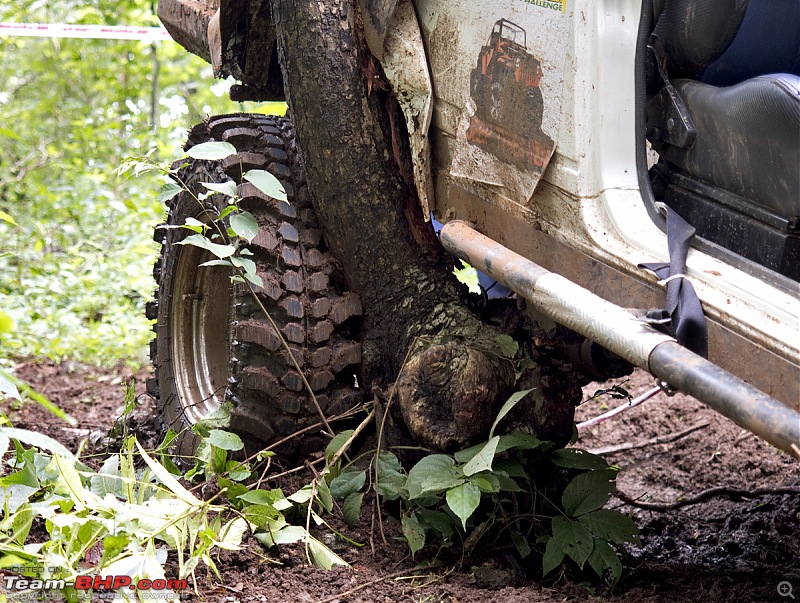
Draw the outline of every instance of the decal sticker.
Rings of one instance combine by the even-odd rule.
[[[543,8],[565,12],[566,8],[566,0],[522,0],[523,3],[534,5]]]
[[[469,84],[455,130],[455,146],[450,172],[452,177],[484,199],[504,198],[526,206],[555,151],[561,109],[558,103],[563,75],[562,66],[566,45],[546,44],[564,31],[559,25],[551,25],[545,30],[539,30],[534,40],[528,39],[528,29],[507,18],[499,18],[494,22],[476,54],[468,72]],[[528,23],[550,24],[549,14],[562,20],[562,15],[554,12],[536,11],[539,15]],[[531,42],[537,50],[532,52]]]
[[[472,70],[470,78],[470,95],[474,103],[475,110],[469,121],[466,137],[467,141],[502,160],[524,170],[531,171],[540,176],[554,151],[554,142],[542,131],[543,99],[540,84],[542,73],[540,61],[527,51],[527,32],[521,27],[507,19],[500,19],[495,24],[487,42],[481,49],[476,68]]]

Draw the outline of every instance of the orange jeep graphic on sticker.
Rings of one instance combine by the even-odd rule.
[[[467,141],[503,160],[523,168],[541,172],[551,156],[554,144],[551,138],[542,132],[543,99],[540,84],[542,72],[539,60],[527,51],[526,30],[506,19],[500,19],[495,24],[488,41],[481,49],[476,68],[471,71],[470,93],[476,107],[467,131]]]

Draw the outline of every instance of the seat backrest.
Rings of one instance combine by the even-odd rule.
[[[663,8],[658,16],[653,35],[658,38],[666,54],[668,71],[671,78],[684,78],[697,79],[703,71],[726,51],[735,37],[744,19],[749,0],[665,0]]]
[[[704,82],[719,86],[730,86],[760,75],[786,73],[800,76],[800,2],[796,0],[750,0],[744,19],[735,37],[724,53],[703,72],[701,78]]]

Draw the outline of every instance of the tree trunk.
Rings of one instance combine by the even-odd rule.
[[[417,441],[446,451],[484,437],[497,411],[515,387],[515,367],[504,355],[499,331],[483,324],[465,304],[462,289],[452,274],[453,260],[443,251],[430,224],[424,220],[410,176],[412,172],[403,117],[377,62],[367,50],[356,0],[273,0],[272,8],[287,98],[319,220],[331,250],[341,263],[350,289],[361,295],[365,313],[363,366],[365,386],[387,390],[398,377],[397,397],[406,426]],[[546,417],[535,427],[561,440],[570,430],[575,388],[552,383],[534,404]]]

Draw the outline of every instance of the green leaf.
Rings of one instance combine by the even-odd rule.
[[[308,535],[307,531],[302,526],[287,525],[285,520],[282,517],[277,520],[268,523],[268,527],[269,531],[265,533],[257,533],[255,536],[258,541],[268,547],[276,545],[297,543],[306,539]]]
[[[231,460],[226,463],[225,471],[232,480],[239,482],[246,479],[251,475],[251,471],[249,465],[235,460]]]
[[[312,489],[310,485],[306,485],[287,497],[286,498],[291,501],[298,504],[306,504],[311,499],[312,495]]]
[[[272,505],[260,504],[253,504],[245,507],[242,512],[246,519],[258,527],[264,529],[266,529],[271,520],[278,518],[281,514]]]
[[[333,497],[337,499],[344,499],[356,492],[360,491],[366,482],[366,472],[352,465],[347,467],[335,478],[330,483],[330,491]]]
[[[495,474],[488,472],[487,472],[471,476],[468,481],[478,486],[481,491],[487,493],[495,493],[500,491],[500,482],[498,478]]]
[[[535,450],[552,446],[552,442],[539,440],[536,436],[523,432],[517,431],[510,434],[504,435],[500,437],[500,441],[497,448],[497,454],[510,449],[527,450]]]
[[[554,451],[550,456],[552,462],[558,466],[566,468],[570,468],[587,470],[606,469],[609,467],[608,463],[601,457],[590,453],[584,450],[576,448],[564,448]]]
[[[491,471],[494,458],[497,447],[500,440],[500,436],[493,436],[472,459],[464,465],[463,472],[467,477],[483,471]]]
[[[616,471],[611,469],[589,471],[576,476],[569,484],[562,495],[562,506],[567,514],[576,517],[603,507],[610,498],[615,489]]]
[[[323,476],[316,481],[316,499],[325,510],[330,513],[333,509],[333,499],[328,485]]]
[[[493,474],[496,479],[497,479],[500,491],[513,492],[520,492],[523,490],[515,480],[510,477],[504,472],[502,472],[495,470]]]
[[[255,276],[256,270],[256,265],[254,261],[246,258],[236,257],[232,257],[231,261],[233,265],[242,269],[246,275],[251,275]]]
[[[201,502],[190,492],[178,482],[178,480],[164,467],[153,459],[146,451],[137,440],[134,440],[135,445],[143,459],[160,481],[167,488],[180,499],[192,506],[201,506]]]
[[[184,223],[183,227],[197,233],[203,234],[209,227],[208,225],[192,217],[187,217]]]
[[[617,511],[609,509],[601,509],[599,510],[590,512],[580,516],[577,520],[585,527],[597,537],[612,543],[620,543],[625,542],[634,543],[638,543],[638,528],[631,517]]]
[[[477,454],[482,450],[486,443],[485,442],[477,444],[465,449],[458,451],[453,455],[456,461],[460,463],[465,464],[468,462]]]
[[[559,516],[552,518],[552,527],[553,535],[550,541],[555,541],[556,545],[582,569],[593,548],[594,539],[589,531],[578,522]]]
[[[218,259],[214,260],[210,260],[202,263],[197,266],[206,267],[221,266],[233,268],[231,261],[225,260]]]
[[[17,133],[10,129],[6,128],[0,128],[0,135],[18,141],[22,141],[22,138]]]
[[[77,461],[76,457],[65,447],[57,441],[43,434],[22,429],[7,427],[0,427],[0,435],[4,435],[10,438],[18,441],[61,456],[73,462]]]
[[[284,187],[276,177],[267,171],[261,170],[250,170],[243,175],[243,179],[251,183],[262,192],[271,197],[277,200],[288,202],[288,199]]]
[[[349,566],[349,564],[320,542],[311,536],[308,536],[307,543],[310,554],[315,565],[324,569],[330,569],[335,565]]]
[[[244,211],[230,217],[230,226],[237,235],[245,239],[246,239],[249,244],[258,234],[258,225],[254,216],[250,212]]]
[[[5,512],[6,508],[9,514],[13,514],[23,505],[28,502],[29,497],[40,491],[40,489],[20,484],[15,484],[6,487],[0,490],[0,506]]]
[[[122,533],[122,534],[106,536],[103,540],[103,555],[101,561],[101,565],[105,565],[105,562],[118,556],[129,544],[131,540],[131,535]]]
[[[0,220],[13,225],[18,226],[18,225],[14,219],[11,215],[1,210],[0,211]]]
[[[352,435],[355,430],[346,430],[336,435],[328,444],[325,449],[325,455],[326,461],[330,462],[331,459]]]
[[[446,497],[446,501],[448,506],[462,522],[462,526],[466,531],[466,522],[472,515],[479,505],[481,497],[480,489],[474,484],[468,482],[454,487],[447,490]]]
[[[13,398],[21,402],[21,396],[15,384],[6,374],[1,368],[0,371],[0,400],[4,400],[6,398]]]
[[[13,539],[18,545],[23,546],[27,538],[33,523],[34,515],[33,509],[27,504],[23,504],[12,514],[11,531],[11,535]]]
[[[532,550],[526,537],[521,533],[511,529],[510,536],[512,541],[519,554],[521,559],[524,559],[529,556]]]
[[[52,462],[57,466],[59,475],[56,486],[56,491],[67,495],[75,504],[78,511],[85,509],[87,505],[86,494],[80,476],[74,465],[75,460],[66,459],[55,453],[52,458]]]
[[[229,205],[220,211],[219,215],[217,219],[222,220],[232,213],[238,210],[237,205]]]
[[[1,310],[0,311],[0,333],[11,333],[14,329],[14,321],[11,316]]]
[[[120,472],[119,471],[119,455],[114,454],[108,457],[97,474],[90,476],[90,491],[102,499],[108,494],[116,495],[121,492]]]
[[[499,458],[494,462],[494,473],[502,473],[514,478],[526,479],[529,477],[522,464],[516,459]]]
[[[513,359],[519,350],[519,343],[512,337],[505,334],[501,334],[496,337],[496,341],[502,355],[507,358]]]
[[[212,141],[196,145],[187,150],[186,153],[190,158],[201,160],[220,160],[237,153],[236,149],[231,143],[216,141]]]
[[[386,501],[393,501],[400,497],[406,489],[407,477],[403,472],[402,466],[397,458],[393,453],[387,452],[381,452],[377,461],[378,469],[377,479],[374,487],[376,492]]]
[[[222,183],[207,183],[205,182],[201,183],[204,187],[232,198],[237,197],[237,184],[230,180]]]
[[[237,451],[243,449],[244,445],[240,437],[234,433],[217,429],[211,429],[206,439],[214,446],[223,450],[230,451]]]
[[[34,468],[31,463],[26,462],[21,470],[4,477],[0,478],[0,487],[5,487],[16,484],[19,484],[38,489],[40,487],[40,483],[38,479]]]
[[[157,200],[160,203],[165,203],[183,191],[183,187],[174,182],[170,181],[163,185],[161,193],[158,195]]]
[[[424,547],[426,534],[423,527],[416,518],[416,514],[412,512],[410,515],[404,515],[401,520],[402,531],[409,545],[412,555]]]
[[[595,539],[593,549],[588,559],[589,564],[596,573],[607,585],[612,586],[616,585],[620,578],[622,573],[622,565],[618,555],[610,545],[603,540]]]
[[[544,554],[542,559],[543,577],[547,576],[551,571],[560,566],[564,559],[566,553],[559,543],[554,537],[550,537],[547,542]]]
[[[438,511],[430,509],[417,509],[415,512],[418,520],[424,525],[426,525],[440,534],[443,539],[448,540],[452,537],[455,532],[452,516],[443,511]]]
[[[264,288],[264,284],[263,279],[259,275],[248,272],[245,272],[245,278],[252,283],[258,287]]]
[[[462,472],[455,466],[455,461],[451,456],[435,454],[423,458],[409,471],[406,483],[410,500],[421,497],[427,494],[438,493],[464,483]]]
[[[363,500],[363,493],[357,492],[353,492],[345,499],[342,506],[343,518],[347,525],[352,528],[357,524],[360,518],[361,511]]]
[[[259,489],[255,490],[251,490],[236,497],[250,504],[265,505],[272,505],[280,499],[284,498],[283,492],[279,489],[268,490]]]
[[[218,477],[218,482],[220,489],[225,489],[225,495],[230,501],[237,505],[237,508],[242,508],[244,501],[240,501],[239,497],[250,492],[259,492],[258,490],[250,491],[247,486],[231,479],[227,479],[223,477]]]
[[[195,234],[186,237],[184,240],[175,243],[181,245],[190,245],[202,248],[207,250],[221,259],[227,258],[234,254],[236,248],[232,245],[222,245],[214,243],[204,236],[199,234]]]
[[[501,408],[490,430],[490,437],[494,435],[494,431],[499,423],[513,408],[517,403],[534,389],[534,388],[529,389],[516,392],[511,395]]]

